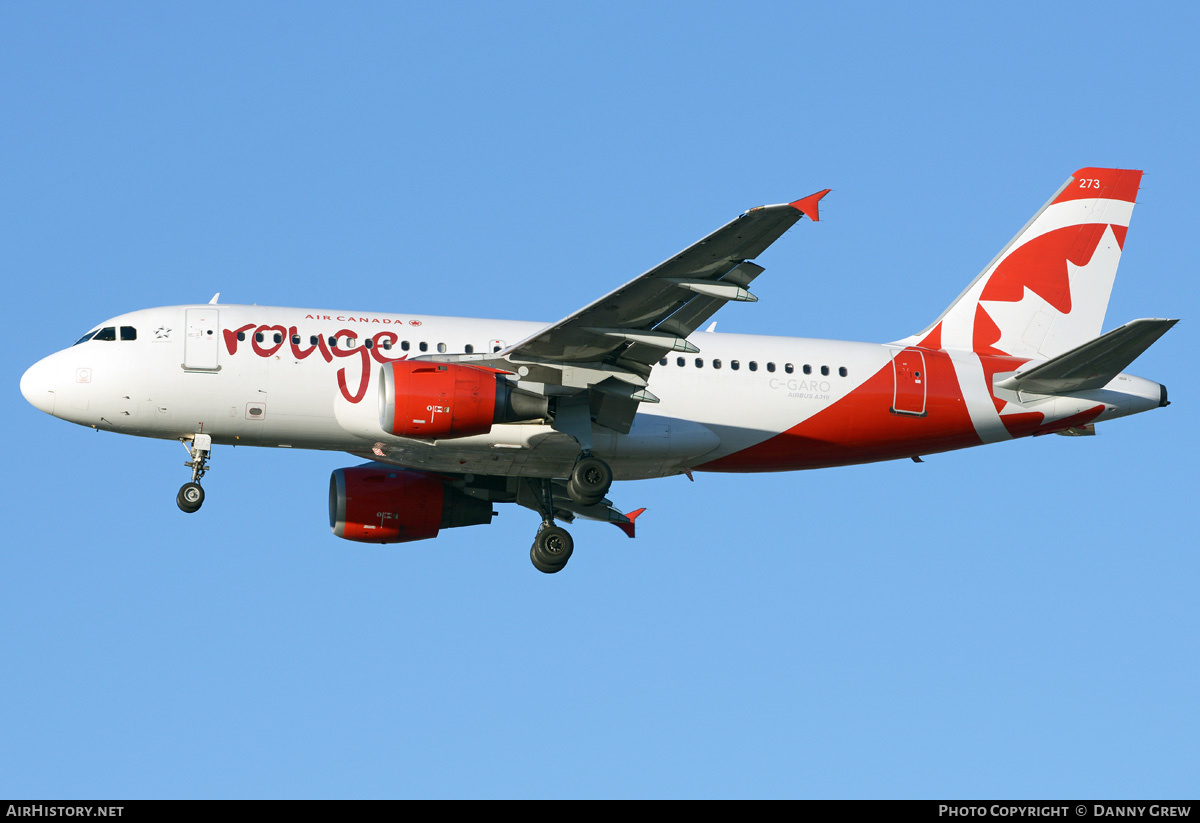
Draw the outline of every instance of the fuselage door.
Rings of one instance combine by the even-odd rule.
[[[219,310],[212,308],[192,308],[186,310],[186,330],[183,368],[188,371],[203,371],[214,372],[219,371],[218,359],[219,339]]]
[[[894,396],[890,411],[896,414],[924,416],[926,412],[926,402],[928,381],[923,353],[919,349],[909,348],[902,350],[893,350]]]

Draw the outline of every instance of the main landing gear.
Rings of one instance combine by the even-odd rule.
[[[548,478],[541,481],[541,496],[539,508],[543,521],[535,537],[530,553],[531,561],[535,568],[546,574],[556,573],[564,568],[573,551],[573,540],[568,532],[554,523],[553,481]],[[611,468],[602,460],[584,451],[576,462],[567,480],[567,493],[573,503],[583,508],[601,503],[611,486],[613,476]]]
[[[192,480],[181,487],[177,494],[177,506],[186,513],[193,513],[200,509],[203,503],[205,495],[200,480],[208,469],[207,463],[210,457],[211,447],[211,436],[197,433],[189,440],[182,441],[190,454],[191,459],[183,465],[192,469]]]
[[[573,540],[570,534],[563,528],[555,525],[552,520],[543,523],[538,532],[532,545],[530,554],[531,562],[537,570],[547,574],[553,574],[564,568],[573,551]]]
[[[568,494],[574,502],[582,506],[592,506],[602,501],[612,485],[613,475],[611,468],[602,460],[591,455],[590,451],[585,450],[581,454],[571,472],[567,485]]]
[[[536,569],[547,574],[553,574],[564,568],[573,551],[573,540],[568,532],[554,523],[553,481],[547,477],[541,481],[541,500],[538,508],[543,520],[531,547],[530,559]]]

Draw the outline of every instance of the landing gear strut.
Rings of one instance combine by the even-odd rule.
[[[177,496],[177,506],[186,513],[193,513],[200,508],[204,500],[204,491],[200,484],[201,479],[208,469],[207,463],[209,459],[211,450],[211,435],[197,433],[189,440],[183,441],[191,459],[183,465],[192,469],[192,480],[180,487]]]
[[[584,450],[572,470],[567,485],[567,491],[573,501],[582,506],[595,505],[604,499],[612,484],[613,476],[611,468],[602,460],[591,455],[590,451]]]
[[[544,520],[536,535],[530,552],[531,562],[537,570],[547,574],[553,574],[564,568],[573,551],[573,540],[568,532],[554,523],[552,481],[546,478],[542,483],[542,500],[539,508]]]

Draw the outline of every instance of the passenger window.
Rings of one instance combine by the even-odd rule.
[[[392,347],[392,343],[389,339],[384,339],[379,344],[382,349],[386,350],[390,350]]]
[[[283,340],[283,336],[281,332],[277,332],[273,335],[274,343],[277,344],[282,344]]]
[[[264,342],[264,336],[262,332],[256,332],[255,335],[255,341],[261,344]]]
[[[445,343],[438,342],[437,347],[437,351],[440,353],[446,353],[447,347]]]
[[[423,341],[419,343],[419,350],[422,352],[428,352],[428,343]]]
[[[239,342],[244,342],[246,338],[245,332],[238,332],[237,334],[237,338]]]
[[[404,351],[410,351],[410,342],[406,340],[401,342],[401,349]]]
[[[701,358],[696,358],[695,361],[695,365],[698,369],[703,367],[703,359]]]
[[[844,377],[848,376],[848,371],[846,367],[840,367],[839,370],[839,376]]]
[[[470,354],[474,353],[474,348],[472,344],[467,344],[464,349],[465,353]]]
[[[751,361],[747,364],[750,371],[757,371],[758,365],[756,361]]]
[[[116,341],[116,327],[105,327],[98,331],[93,338],[94,340],[101,341]]]
[[[336,336],[330,336],[328,339],[328,343],[331,348],[337,348],[337,340]]]
[[[297,334],[293,334],[291,337],[291,343],[298,346],[301,341],[301,336]]]
[[[811,366],[805,363],[802,370],[805,375],[811,375],[812,371]]]
[[[712,362],[712,367],[715,369],[720,369],[722,365],[722,361],[719,359],[714,359]]]
[[[310,346],[317,346],[319,342],[319,336],[315,335],[311,335],[309,340]]]
[[[137,339],[136,328],[129,326],[122,326],[120,329],[120,339],[123,341],[132,341]]]
[[[369,350],[373,348],[374,342],[372,338],[367,338],[364,343],[365,348]]]
[[[668,361],[666,357],[665,357],[660,360],[660,365],[662,366],[666,366]]]
[[[774,373],[776,368],[774,362],[767,362],[767,371],[773,373]]]
[[[681,357],[677,357],[677,366],[681,367],[685,366],[686,360],[685,362],[685,358]]]
[[[794,373],[794,366],[790,363],[786,363],[784,369],[786,373],[790,374]]]
[[[732,360],[729,367],[733,370],[740,370],[740,362],[737,360]]]
[[[824,365],[820,367],[822,376],[829,376],[830,372],[829,367]]]

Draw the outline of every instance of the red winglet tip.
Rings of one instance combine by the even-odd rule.
[[[614,524],[619,528],[630,538],[635,538],[635,522],[638,517],[647,510],[643,507],[636,510],[625,515],[629,522],[618,522]]]
[[[815,222],[819,222],[818,202],[832,190],[826,189],[795,201],[789,204],[801,212]]]

